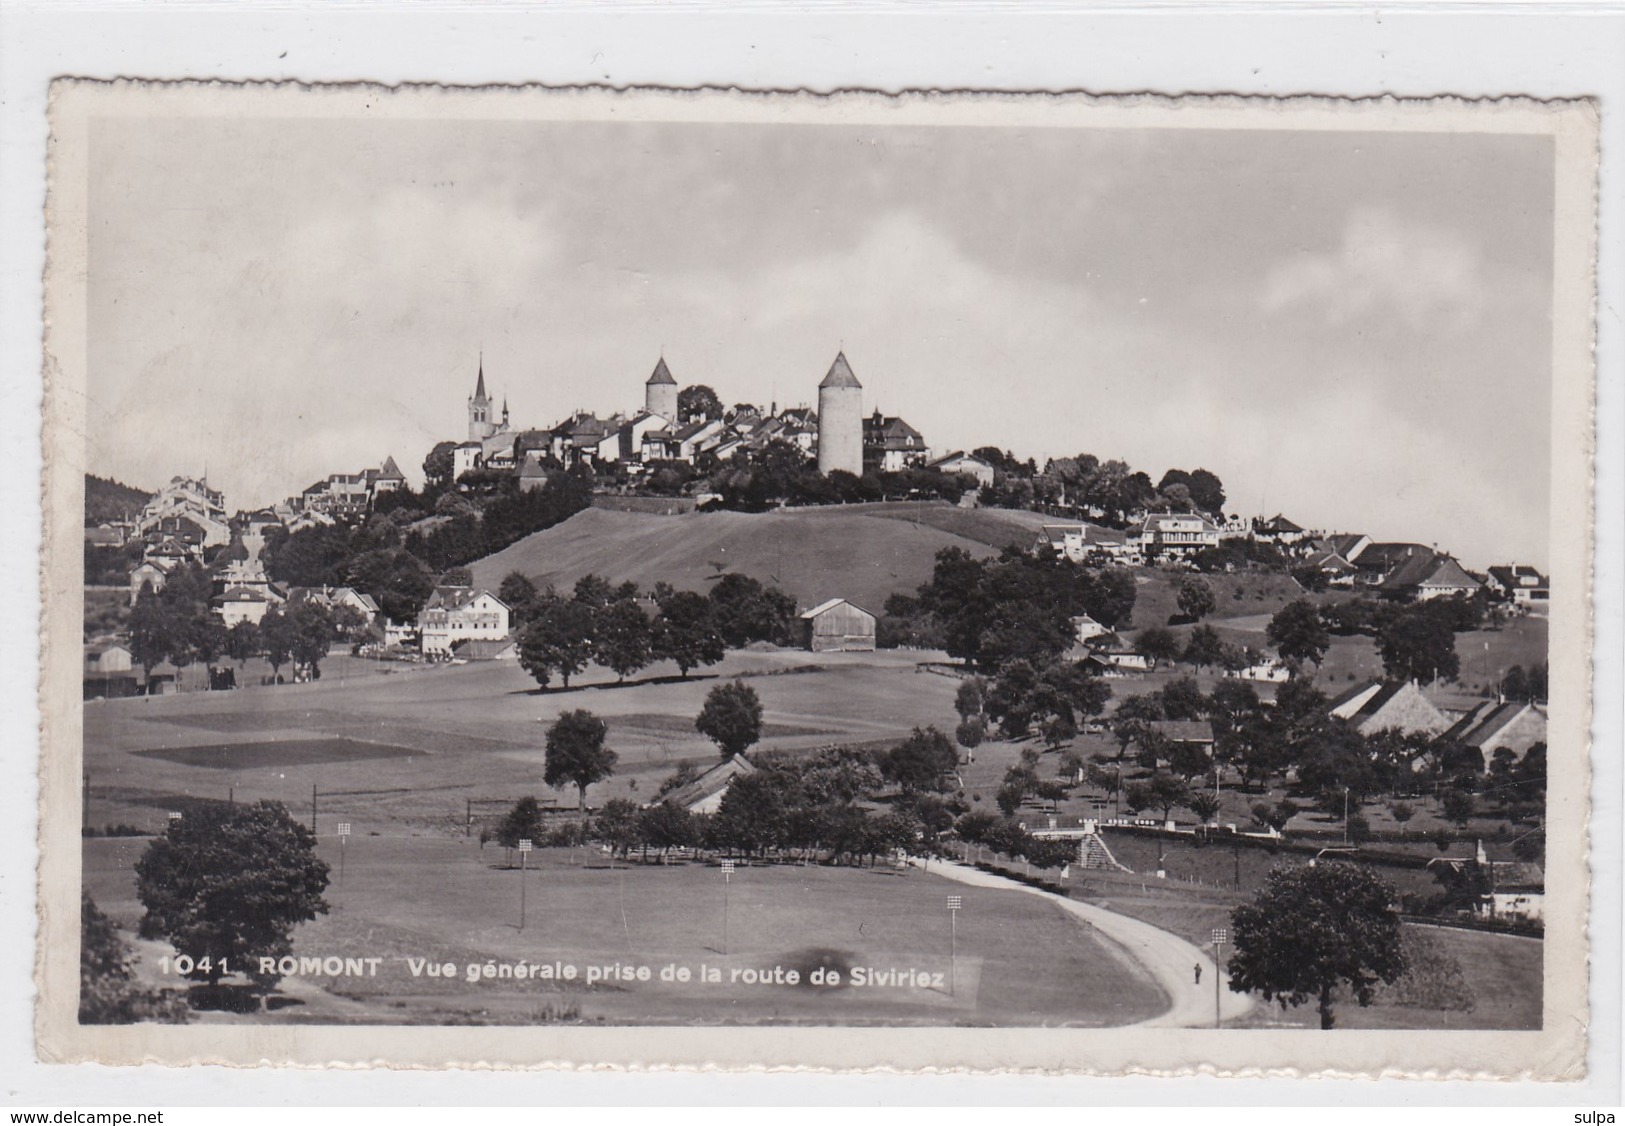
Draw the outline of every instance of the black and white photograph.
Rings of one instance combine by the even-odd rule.
[[[1344,1066],[1559,1070],[1584,1050],[1587,761],[1593,116],[1583,103],[1352,103],[1070,98],[260,87],[83,82],[55,91],[47,429],[46,862],[73,889],[42,934],[57,1050],[87,1058],[460,1058],[627,1059],[728,1063],[874,1058],[900,1066],[1261,1067],[1285,1058]]]

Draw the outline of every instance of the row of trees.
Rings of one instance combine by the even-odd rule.
[[[710,467],[710,488],[721,496],[721,507],[745,511],[761,511],[784,504],[807,505],[872,502],[892,498],[940,499],[955,502],[976,482],[970,477],[917,468],[896,472],[865,471],[861,476],[837,469],[826,475],[819,472],[815,460],[797,445],[776,438],[758,449],[736,453],[729,461]]]
[[[720,662],[729,647],[741,647],[757,640],[788,645],[794,638],[796,604],[786,593],[741,574],[729,574],[720,579],[709,596],[656,583],[652,598],[657,612],[651,619],[636,583],[613,585],[595,574],[580,578],[568,598],[543,590],[517,571],[503,580],[497,595],[510,607],[519,630],[520,663],[545,688],[556,674],[567,689],[571,678],[595,663],[612,671],[622,680],[657,660],[676,662],[682,677],[695,668]]]
[[[887,637],[925,639],[979,670],[991,671],[1014,659],[1042,664],[1061,655],[1077,641],[1072,619],[1085,613],[1111,630],[1129,623],[1135,600],[1134,577],[1126,568],[1088,568],[1051,552],[1035,554],[1012,546],[993,558],[978,560],[961,548],[945,548],[937,553],[931,581],[920,587],[917,596],[894,595],[887,600],[880,629]]]
[[[1456,634],[1480,628],[1484,624],[1486,603],[1482,597],[1455,596],[1405,604],[1355,597],[1318,606],[1305,598],[1294,601],[1279,609],[1266,628],[1266,636],[1285,662],[1320,664],[1330,647],[1333,633],[1346,635],[1361,634],[1373,637],[1388,679],[1422,681],[1453,680],[1461,673],[1460,659],[1456,649]]]
[[[320,676],[320,663],[339,639],[359,640],[367,630],[366,619],[351,607],[330,608],[304,599],[271,609],[259,624],[242,620],[228,629],[209,604],[210,581],[206,572],[196,565],[175,571],[159,592],[144,591],[130,615],[128,627],[131,656],[150,681],[154,668],[167,661],[180,673],[195,664],[207,667],[227,658],[242,665],[255,656],[264,656],[276,673],[287,664],[313,679]]]

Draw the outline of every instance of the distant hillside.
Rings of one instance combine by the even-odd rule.
[[[705,591],[723,574],[733,570],[781,587],[805,608],[832,597],[845,597],[878,614],[890,593],[912,593],[930,577],[937,550],[956,545],[979,559],[1012,542],[1030,545],[1042,519],[1031,513],[1002,510],[962,510],[947,506],[879,504],[806,508],[759,514],[720,512],[663,516],[589,509],[552,528],[535,534],[471,566],[475,585],[495,588],[510,571],[521,571],[540,585],[566,589],[584,574],[595,573],[615,582],[632,580],[645,589],[662,580],[680,588]]]
[[[87,474],[85,478],[85,521],[87,526],[128,518],[140,510],[153,495],[113,480]]]

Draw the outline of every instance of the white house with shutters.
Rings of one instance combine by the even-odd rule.
[[[430,597],[418,619],[421,649],[425,656],[450,656],[455,645],[462,640],[498,641],[506,638],[510,630],[510,608],[488,590],[465,587],[439,587]]]

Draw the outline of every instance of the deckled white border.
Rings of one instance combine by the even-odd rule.
[[[27,517],[35,481],[27,458],[38,386],[14,373],[37,371],[38,218],[40,197],[42,78],[55,72],[185,74],[189,47],[205,44],[208,73],[348,78],[363,73],[391,80],[428,74],[468,81],[532,77],[688,82],[723,79],[754,85],[1088,85],[1098,89],[1237,90],[1588,93],[1625,98],[1625,76],[1611,45],[1621,19],[1552,11],[1510,29],[1492,11],[1420,17],[1400,9],[1292,12],[1268,3],[1240,14],[1199,11],[1182,19],[1134,11],[1038,19],[1030,6],[980,5],[972,17],[934,17],[927,36],[918,24],[877,26],[860,15],[707,17],[676,27],[644,15],[635,24],[555,3],[544,22],[534,13],[464,11],[435,21],[368,13],[364,24],[341,12],[325,20],[293,4],[274,14],[237,4],[230,12],[99,11],[88,17],[63,6],[44,14],[8,9],[8,40],[30,44],[0,68],[7,149],[0,156],[8,255],[3,261],[6,381],[0,427],[7,448],[24,451],[13,473],[0,479],[11,518],[0,544],[9,583],[0,587],[8,623],[28,618],[35,529]],[[1450,1084],[1406,1092],[1408,1103],[1527,1103],[1618,1103],[1619,696],[1619,592],[1621,467],[1618,317],[1602,321],[1603,398],[1598,671],[1605,686],[1598,717],[1602,755],[1599,966],[1593,1052],[1613,1073],[1567,1092],[1502,1083],[1492,1092]],[[11,971],[0,977],[0,1060],[23,1091],[75,1101],[116,1088],[119,1100],[191,1093],[191,1101],[226,1101],[206,1074],[145,1073],[37,1067],[29,1059],[27,956],[32,930],[24,884],[0,880],[0,930]],[[242,1101],[333,1098],[488,1101],[535,1089],[523,1076],[350,1076],[308,1073],[235,1077],[231,1097]],[[921,1096],[922,1084],[876,1077],[755,1083],[747,1077],[639,1079],[622,1075],[612,1088],[562,1076],[548,1088],[588,1097],[748,1098],[751,1092],[840,1092],[870,1102]],[[1079,1097],[1100,1101],[1147,1096],[1144,1082],[1027,1084],[943,1077],[930,1083],[931,1097]],[[32,852],[32,787],[26,762],[0,757],[0,832],[13,874]],[[1264,1085],[1202,1083],[1158,1088],[1158,1101],[1317,1101],[1329,1096],[1322,1086],[1278,1080]],[[14,743],[27,745],[31,723],[28,651],[0,650]],[[1621,239],[1603,238],[1603,308],[1621,308]],[[1625,141],[1618,117],[1605,121],[1604,184],[1611,184]],[[1338,1089],[1337,1101],[1355,1104],[1386,1101],[1380,1083]],[[1619,212],[1620,192],[1604,189],[1604,229]]]
[[[946,93],[891,95],[584,89],[327,86],[63,80],[53,89],[47,289],[45,730],[41,972],[40,1051],[46,1058],[126,1063],[142,1061],[312,1065],[834,1069],[967,1070],[1022,1073],[1267,1075],[1279,1073],[1369,1076],[1574,1079],[1583,1073],[1587,957],[1583,921],[1588,888],[1583,831],[1587,814],[1588,600],[1595,109],[1588,103],[1426,101],[1128,97]],[[312,1025],[79,1027],[75,1018],[79,835],[80,652],[85,358],[84,286],[88,230],[89,122],[148,117],[595,120],[906,124],[937,127],[1041,125],[1060,128],[1478,132],[1550,135],[1556,143],[1556,210],[1552,427],[1552,743],[1547,858],[1545,1015],[1540,1032],[1292,1031],[1130,1029],[697,1027],[674,1033],[656,1027],[328,1027]]]

